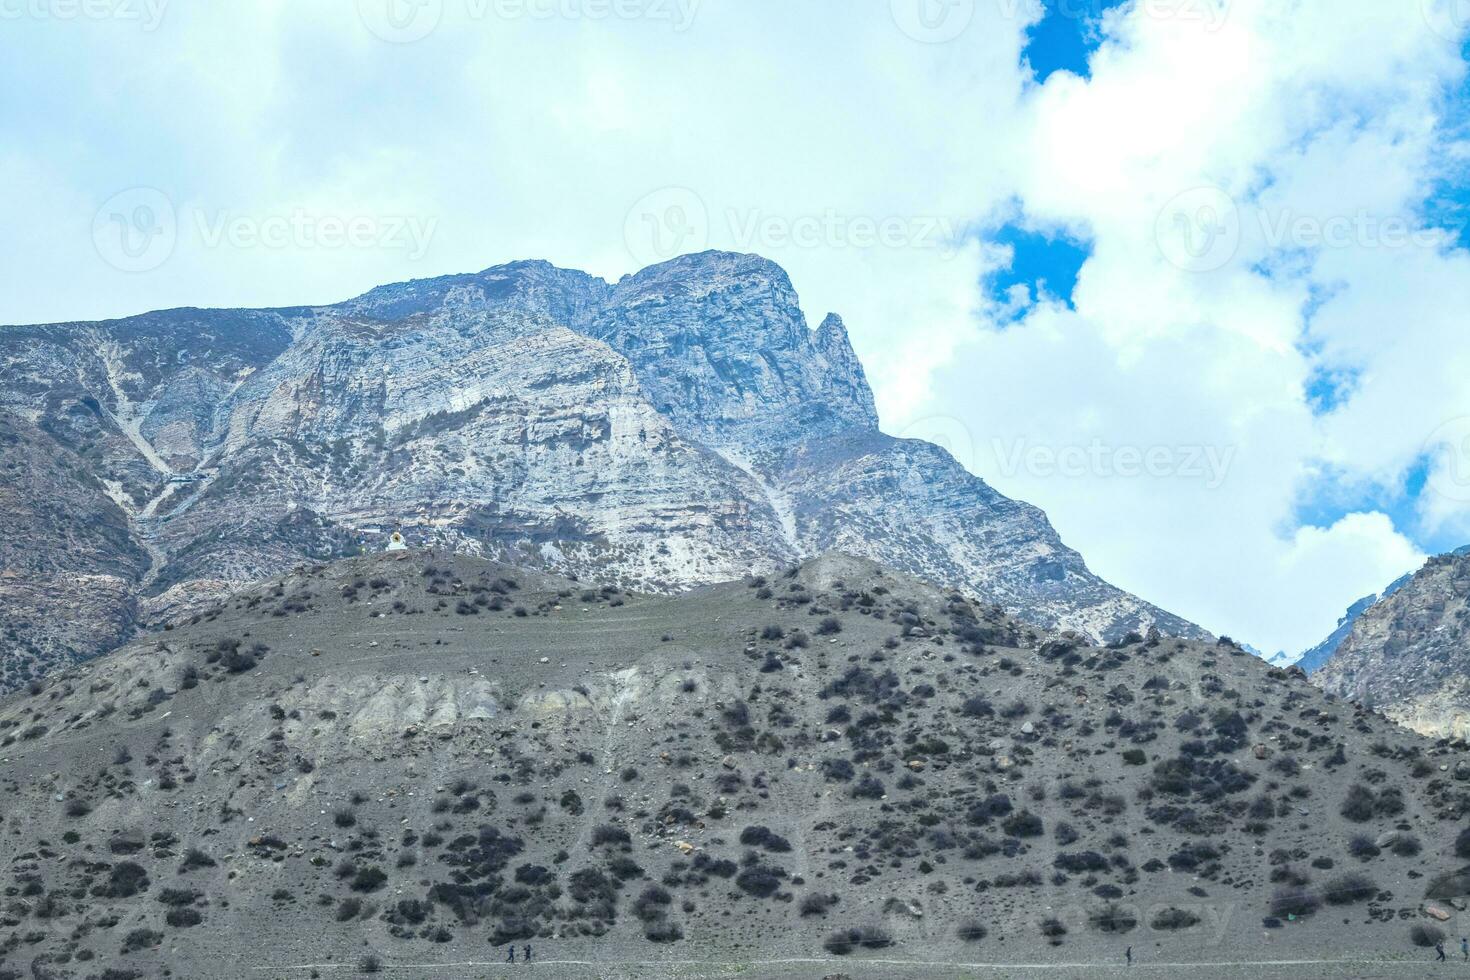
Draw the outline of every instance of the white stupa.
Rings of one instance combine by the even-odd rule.
[[[406,551],[408,546],[404,538],[400,532],[394,531],[390,536],[386,551],[390,552],[399,551]]]

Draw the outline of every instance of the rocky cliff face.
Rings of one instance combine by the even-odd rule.
[[[1382,598],[1390,597],[1410,581],[1411,575],[1405,575],[1394,583],[1380,595],[1376,594],[1367,596],[1352,604],[1339,620],[1335,629],[1323,642],[1304,652],[1295,663],[1310,674],[1320,670],[1336,653],[1346,639],[1350,636],[1360,617]]]
[[[24,518],[15,548],[63,564],[67,576],[40,589],[60,603],[81,602],[96,574],[115,582],[114,632],[89,630],[96,642],[35,644],[36,616],[19,620],[7,608],[3,683],[13,686],[48,660],[87,657],[114,644],[138,620],[151,623],[294,564],[373,549],[396,527],[418,542],[663,592],[723,580],[839,547],[963,589],[1048,627],[1072,627],[1102,639],[1153,626],[1191,637],[1202,631],[1098,580],[1035,508],[1004,498],[932,445],[882,435],[869,388],[839,317],[809,328],[786,273],[758,256],[708,253],[678,258],[612,284],[541,262],[516,263],[472,274],[386,286],[336,306],[253,311],[175,310],[108,322],[0,328],[0,415],[46,465],[26,466],[27,489],[10,476],[5,491],[56,504],[56,515]],[[2,600],[43,583],[38,569],[7,556]],[[89,537],[85,548],[68,548],[72,535]]]
[[[1330,693],[1367,703],[1420,733],[1464,737],[1470,732],[1470,554],[1461,552],[1435,557],[1403,585],[1362,612],[1335,653],[1313,676],[1313,681]]]

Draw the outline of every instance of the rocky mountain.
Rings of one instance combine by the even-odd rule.
[[[883,435],[867,381],[838,316],[810,329],[786,273],[756,255],[687,255],[612,283],[540,262],[518,262],[477,273],[385,286],[335,306],[268,310],[172,310],[107,322],[0,328],[0,420],[8,443],[6,493],[26,497],[13,513],[0,592],[3,682],[11,687],[55,665],[97,655],[139,627],[173,620],[239,586],[298,564],[379,549],[386,533],[401,528],[412,541],[667,593],[840,548],[955,587],[1045,625],[1108,639],[1158,624],[1165,632],[1198,637],[1204,632],[1099,580],[1034,507],[1003,497],[934,445]]]
[[[443,552],[405,551],[306,567],[249,588],[178,627],[52,677],[0,703],[4,834],[0,836],[0,978],[84,978],[492,975],[514,943],[558,977],[929,978],[1050,971],[1060,976],[1122,975],[1128,945],[1140,969],[1180,974],[1317,977],[1410,975],[1438,937],[1459,936],[1470,883],[1470,763],[1464,742],[1430,742],[1312,687],[1300,671],[1274,670],[1234,645],[1151,638],[1097,647],[1074,635],[1051,639],[991,608],[860,559],[832,554],[773,575],[658,597]]]
[[[1470,730],[1470,548],[1430,559],[1421,570],[1361,613],[1331,658],[1312,677],[1327,692],[1368,703],[1400,723],[1426,734],[1462,735]]]
[[[1321,643],[1304,652],[1297,661],[1297,665],[1311,675],[1320,669],[1332,658],[1353,630],[1361,616],[1381,599],[1390,597],[1410,581],[1413,575],[1405,575],[1390,585],[1381,595],[1376,594],[1365,597],[1352,604],[1338,622],[1336,629]]]

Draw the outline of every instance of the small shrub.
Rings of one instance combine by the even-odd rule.
[[[1163,931],[1175,931],[1190,928],[1198,924],[1201,920],[1199,916],[1191,912],[1175,908],[1171,908],[1159,912],[1151,922],[1151,929]]]
[[[871,950],[885,949],[893,945],[892,937],[887,931],[875,926],[868,926],[842,930],[832,933],[824,943],[824,948],[834,955],[843,956],[849,954],[859,947]]]
[[[1101,932],[1112,934],[1116,933],[1120,934],[1132,931],[1137,925],[1137,919],[1133,914],[1123,907],[1114,903],[1107,905],[1091,914],[1089,920],[1093,928]]]
[[[786,853],[791,851],[792,847],[787,839],[776,834],[764,826],[755,825],[746,827],[740,837],[740,844],[750,847],[760,847],[774,853]]]
[[[810,893],[803,897],[798,907],[802,917],[825,915],[829,909],[838,904],[839,900],[838,896],[834,894]]]
[[[1437,927],[1425,924],[1415,924],[1410,931],[1410,939],[1413,945],[1420,947],[1432,947],[1443,941],[1445,937],[1444,932]]]
[[[145,928],[133,929],[126,936],[121,950],[125,954],[160,945],[164,938],[161,932]]]
[[[1311,915],[1320,908],[1320,899],[1312,892],[1303,888],[1290,887],[1277,890],[1273,895],[1271,902],[1271,915],[1280,918],[1286,918],[1292,916],[1299,918]]]
[[[1375,802],[1372,792],[1360,784],[1353,784],[1349,788],[1340,809],[1340,813],[1344,818],[1357,823],[1364,823],[1369,821],[1374,817],[1375,809]]]
[[[1330,880],[1323,889],[1323,897],[1329,905],[1345,905],[1366,901],[1374,897],[1379,890],[1375,882],[1364,875],[1349,873]]]

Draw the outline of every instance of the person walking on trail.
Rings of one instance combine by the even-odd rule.
[[[523,949],[523,962],[528,963],[532,961],[532,948],[530,944],[526,944]]]
[[[512,945],[509,947],[507,963],[516,963],[516,958],[515,953],[516,947]]]
[[[1462,955],[1465,961],[1470,962],[1470,938],[1462,937],[1461,942],[1461,947]]]
[[[1130,944],[1125,951],[1126,960],[1128,965],[1131,966],[1133,957],[1132,951],[1132,947]]]
[[[1444,948],[1443,940],[1441,940],[1436,942],[1435,949],[1437,956],[1437,961],[1444,962],[1446,959]]]

